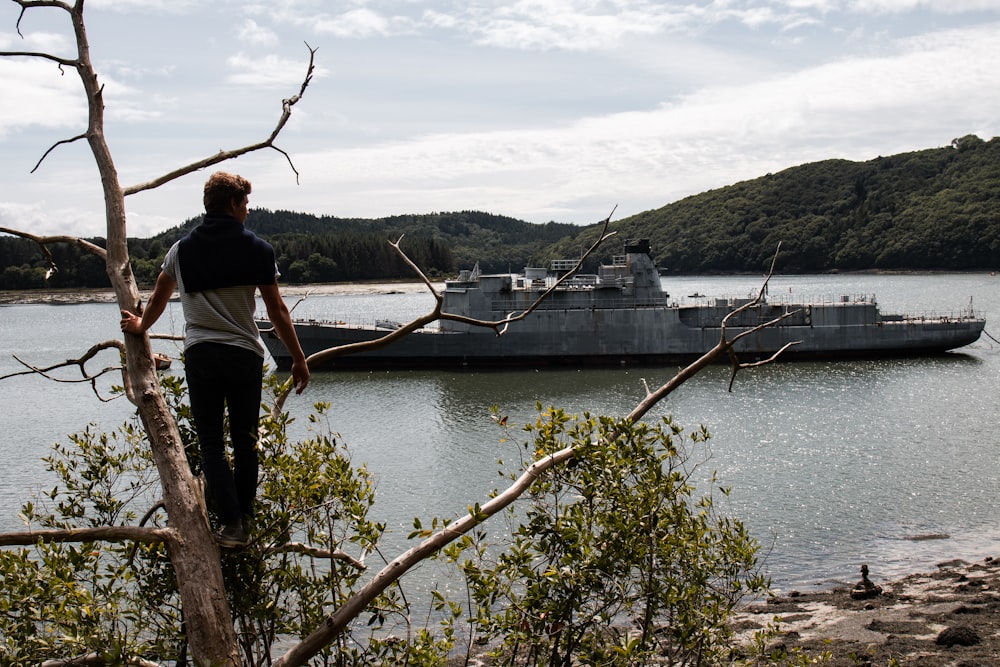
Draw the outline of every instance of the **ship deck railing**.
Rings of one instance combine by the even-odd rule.
[[[375,329],[388,332],[404,326],[408,322],[388,320],[383,317],[361,318],[353,318],[349,321],[341,319],[314,317],[301,317],[292,319],[293,324],[298,325],[333,326],[352,329],[362,329],[366,330]],[[437,322],[421,327],[421,329],[437,329]],[[267,322],[267,317],[257,317],[258,322]],[[264,324],[262,330],[268,330],[273,327]]]
[[[616,297],[609,299],[582,299],[578,301],[558,299],[544,300],[536,306],[535,310],[595,310],[645,308],[662,308],[668,305],[668,298],[641,298],[629,299],[625,297]],[[527,309],[531,304],[520,300],[516,301],[505,299],[493,299],[490,304],[491,309],[496,312],[517,312]]]
[[[839,294],[835,296],[828,294],[816,296],[787,293],[767,294],[764,301],[768,306],[786,308],[790,310],[807,306],[833,308],[839,307],[866,306],[879,307],[875,294]],[[925,311],[914,313],[880,313],[881,322],[919,322],[932,321],[955,322],[983,319],[981,314],[976,313],[971,304],[958,310],[942,311]],[[722,296],[718,297],[701,296],[687,298],[685,305],[689,307],[713,307],[732,310],[752,301],[754,297],[742,297]]]

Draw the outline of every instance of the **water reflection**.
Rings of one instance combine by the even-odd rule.
[[[901,567],[908,556],[944,548],[982,548],[981,540],[916,543],[907,538],[931,534],[981,534],[991,530],[1000,508],[991,491],[996,488],[997,468],[992,449],[980,446],[990,438],[992,421],[978,418],[989,406],[989,395],[975,390],[978,376],[995,372],[987,360],[974,354],[905,360],[789,363],[740,372],[732,392],[727,391],[730,369],[721,366],[707,369],[654,409],[647,419],[669,414],[689,430],[705,424],[712,434],[712,457],[702,469],[705,485],[713,472],[733,490],[725,508],[746,521],[761,542],[775,545],[768,565],[785,586],[854,579],[860,561],[871,560],[886,568]],[[313,379],[314,396],[333,401],[333,428],[380,479],[380,505],[391,525],[405,532],[412,516],[454,516],[504,483],[497,471],[519,461],[518,446],[527,436],[518,427],[537,418],[536,404],[558,406],[570,413],[625,415],[644,397],[647,385],[654,388],[674,375],[675,368],[468,372],[319,373]],[[494,404],[513,427],[511,443],[489,416]]]

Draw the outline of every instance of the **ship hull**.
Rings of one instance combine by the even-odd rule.
[[[876,357],[943,353],[975,342],[986,323],[971,313],[958,317],[911,318],[881,314],[873,298],[843,298],[839,301],[801,304],[744,299],[716,299],[699,305],[685,306],[670,303],[652,259],[648,240],[626,240],[623,253],[594,274],[577,274],[573,263],[556,262],[550,271],[526,267],[522,275],[482,275],[475,269],[447,282],[442,297],[442,312],[457,316],[440,318],[437,329],[422,329],[375,349],[323,355],[325,367],[339,369],[491,367],[561,365],[606,365],[683,363],[700,357],[720,342],[725,322],[727,340],[733,340],[742,332],[758,329],[737,342],[735,348],[744,361],[769,357],[789,344],[782,359]],[[390,334],[390,329],[308,321],[294,324],[306,356],[337,347],[376,340]],[[264,325],[263,339],[279,367],[288,368],[291,360],[281,341]],[[475,323],[501,322],[515,313],[523,314],[497,332],[492,328]]]
[[[466,331],[420,330],[378,349],[332,357],[325,367],[338,369],[431,368],[535,366],[605,366],[685,363],[697,358],[717,344],[722,336],[721,320],[727,310],[706,307],[665,307],[641,309],[571,310],[552,309],[534,313],[525,321],[512,323],[502,336],[487,328],[470,328]],[[735,345],[743,361],[768,357],[791,342],[782,359],[839,359],[939,354],[968,345],[979,338],[985,322],[976,318],[902,319],[895,321],[879,321],[875,310],[856,306],[835,304],[828,306],[754,308],[726,330],[729,339],[750,327],[790,313],[786,320],[756,332]],[[296,323],[296,332],[307,356],[333,347],[375,340],[391,332],[386,329],[314,322]],[[261,335],[279,368],[287,368],[291,361],[287,351],[272,331]]]

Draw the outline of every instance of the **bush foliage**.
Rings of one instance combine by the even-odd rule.
[[[709,438],[704,428],[683,436],[683,429],[667,417],[656,424],[636,423],[604,417],[573,418],[553,407],[526,429],[532,438],[523,444],[529,457],[541,457],[572,445],[577,453],[567,466],[551,469],[533,484],[526,507],[519,507],[511,542],[496,557],[484,546],[463,563],[475,603],[474,621],[499,663],[523,665],[697,665],[720,664],[730,655],[730,614],[745,595],[760,595],[770,584],[757,565],[758,544],[740,522],[717,513],[711,493],[697,497],[692,456]]]
[[[457,654],[480,645],[503,664],[560,665],[717,664],[729,651],[728,615],[744,596],[762,593],[768,585],[757,560],[757,545],[739,521],[719,514],[711,494],[697,496],[692,455],[709,438],[704,428],[687,434],[668,418],[651,425],[586,416],[576,418],[550,407],[525,429],[524,463],[572,444],[578,450],[569,464],[540,476],[512,512],[510,540],[488,542],[483,531],[460,538],[440,555],[467,582],[469,607],[434,590],[425,602],[408,601],[401,588],[391,588],[310,664],[322,665],[443,665]],[[260,503],[247,549],[222,552],[223,566],[244,664],[265,664],[280,646],[308,634],[370,578],[382,560],[378,545],[386,526],[368,518],[376,498],[373,478],[330,433],[326,404],[318,403],[310,417],[309,437],[294,442],[287,440],[288,414],[262,417]],[[29,664],[93,654],[114,665],[133,659],[185,663],[183,612],[164,545],[128,543],[48,544],[0,549],[0,663]],[[159,485],[141,427],[131,421],[110,435],[85,430],[45,459],[58,484],[22,506],[22,518],[33,529],[167,524],[157,500]],[[167,375],[161,380],[196,471],[198,462],[183,382]],[[412,538],[427,535],[419,518]],[[433,517],[431,532],[450,522]]]

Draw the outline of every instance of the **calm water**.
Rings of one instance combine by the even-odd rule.
[[[879,581],[931,567],[937,561],[957,556],[975,559],[991,553],[1000,534],[1000,458],[998,450],[1000,347],[987,336],[959,353],[930,359],[828,363],[786,363],[741,373],[732,393],[727,393],[728,369],[718,367],[698,377],[661,405],[655,415],[670,414],[689,429],[704,423],[712,434],[712,457],[703,468],[734,489],[723,508],[743,519],[770,550],[767,562],[777,589],[806,589],[856,581],[860,564],[866,561]],[[516,446],[502,443],[488,411],[496,404],[514,425],[534,420],[536,402],[578,412],[625,415],[644,396],[644,380],[653,386],[668,380],[675,367],[495,372],[317,373],[305,395],[289,400],[290,411],[304,417],[315,400],[332,402],[330,426],[379,479],[378,515],[394,530],[389,543],[403,545],[413,517],[453,516],[500,484],[496,460],[517,461]],[[40,456],[91,421],[110,430],[133,412],[124,400],[102,403],[84,385],[56,384],[32,376],[0,382],[0,529],[19,529],[17,511],[31,488],[46,487]],[[779,276],[772,280],[771,294],[834,298],[841,294],[876,294],[884,312],[957,312],[970,304],[987,316],[987,332],[1000,335],[1000,277],[949,274],[928,276]],[[40,367],[77,355],[93,342],[119,336],[115,305],[0,306],[0,375],[19,369],[13,354]],[[296,307],[296,315],[348,320],[401,319],[430,309],[431,300],[423,294],[385,294],[374,296],[311,296]],[[743,297],[759,287],[757,278],[667,278],[666,288],[681,302],[690,294]],[[180,317],[173,305],[155,329],[160,332],[180,331]],[[117,354],[109,354],[92,365],[94,370],[117,362]],[[176,356],[176,345],[160,342],[154,347]],[[913,540],[931,534],[940,539]]]

